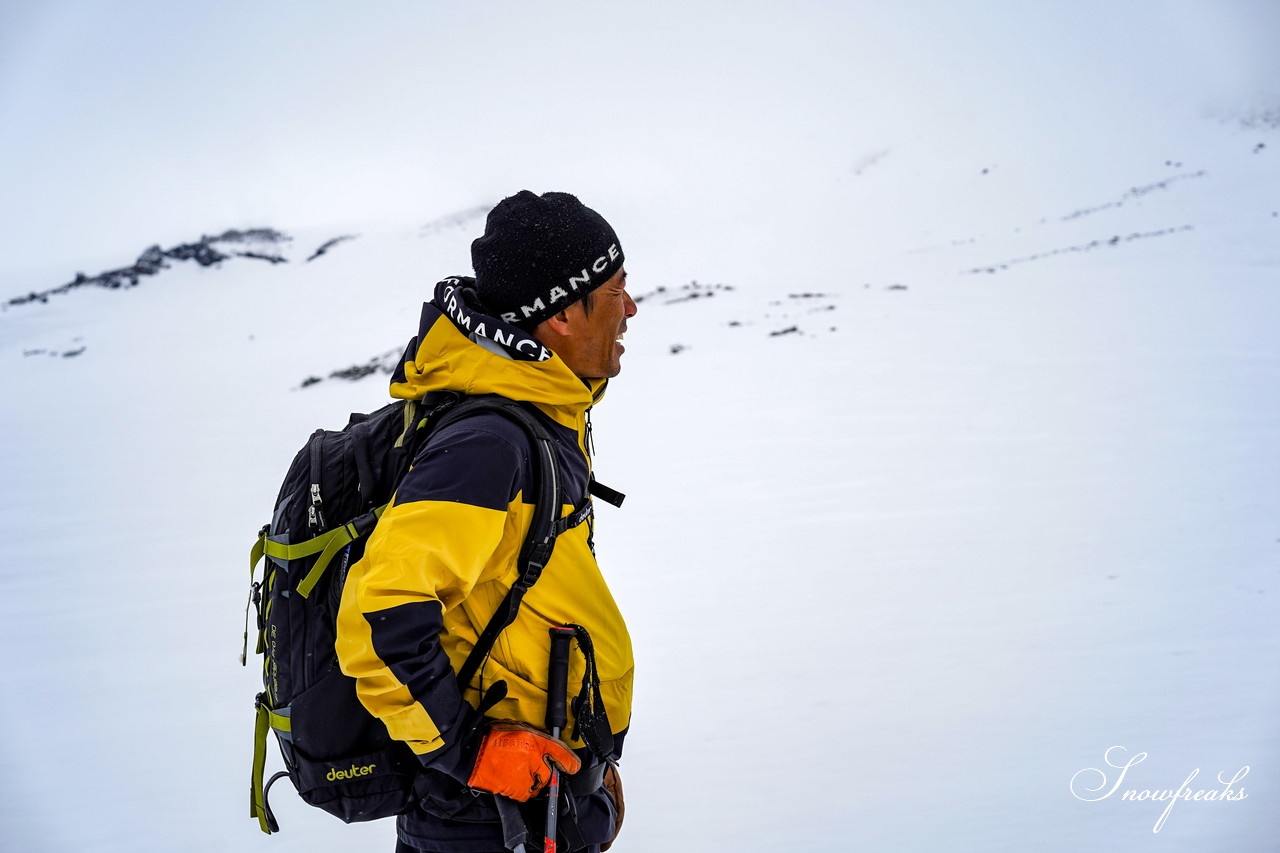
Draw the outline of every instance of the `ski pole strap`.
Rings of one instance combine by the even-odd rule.
[[[585,662],[584,674],[580,694],[571,702],[575,720],[573,739],[582,739],[599,761],[609,761],[614,749],[613,735],[604,704],[592,641],[586,629],[579,625],[569,625],[574,631]]]

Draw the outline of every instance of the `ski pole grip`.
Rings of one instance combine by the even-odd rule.
[[[554,627],[550,630],[550,658],[548,676],[548,694],[546,724],[548,730],[557,735],[567,724],[567,713],[566,709],[567,697],[568,663],[570,645],[575,635],[574,628]]]

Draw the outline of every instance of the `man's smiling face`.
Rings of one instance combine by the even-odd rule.
[[[589,294],[587,298],[569,306],[563,311],[568,333],[552,347],[556,353],[577,376],[584,379],[612,378],[620,373],[620,359],[625,349],[620,341],[627,328],[627,321],[637,313],[637,306],[626,291],[626,272],[624,267],[606,282]],[[589,310],[586,303],[589,298],[591,304]]]

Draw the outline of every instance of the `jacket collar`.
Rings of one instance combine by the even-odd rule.
[[[474,279],[454,276],[437,283],[433,300],[423,305],[418,334],[408,344],[402,362],[391,380],[390,393],[395,398],[420,399],[430,391],[449,390],[470,394],[499,394],[514,400],[533,403],[556,421],[575,428],[583,414],[603,396],[607,379],[583,380],[531,334],[488,314],[474,290]]]

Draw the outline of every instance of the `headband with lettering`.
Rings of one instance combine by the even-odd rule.
[[[471,243],[476,289],[485,305],[504,321],[528,330],[575,302],[613,277],[623,267],[624,255],[616,233],[604,218],[569,193],[549,192],[539,196],[525,189],[497,204],[488,215],[484,234]]]

